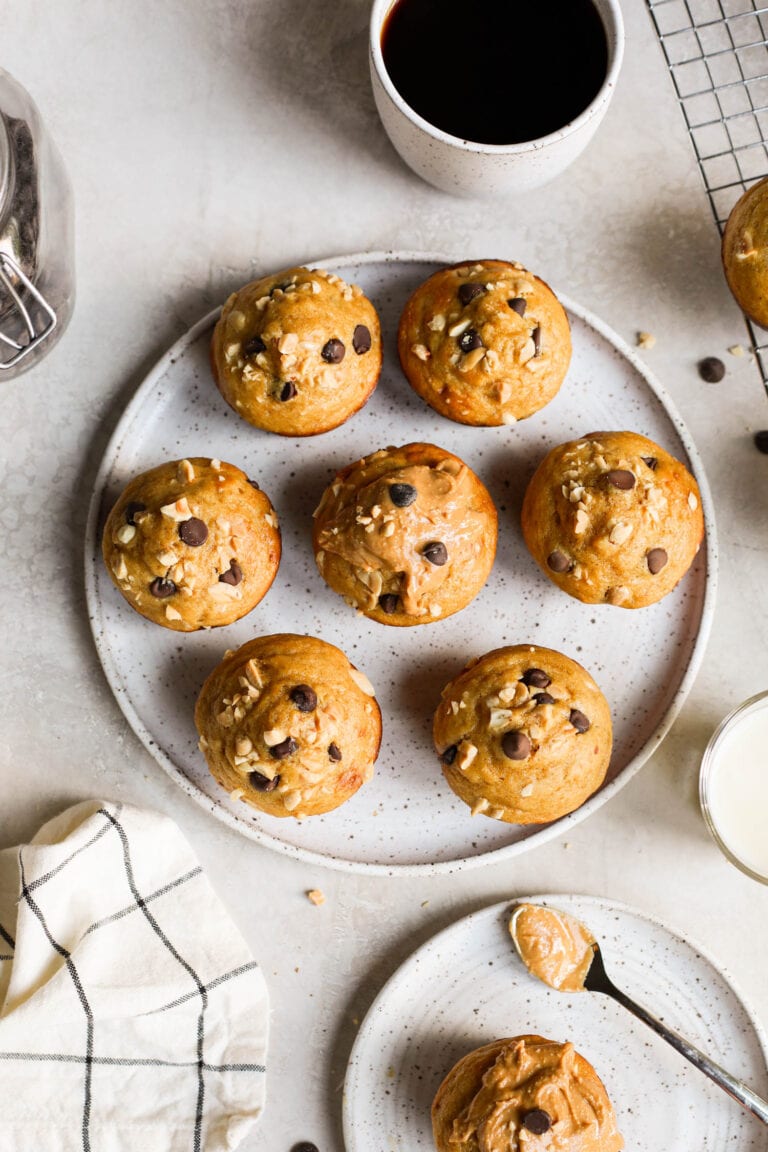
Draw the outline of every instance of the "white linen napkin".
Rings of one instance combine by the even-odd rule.
[[[228,1152],[239,1144],[263,1109],[269,1013],[267,987],[248,947],[209,884],[185,839],[173,822],[159,814],[118,804],[89,801],[75,806],[44,826],[30,844],[0,852],[0,1150],[8,1152]]]

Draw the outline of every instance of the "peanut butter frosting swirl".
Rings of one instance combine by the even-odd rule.
[[[531,974],[558,991],[583,991],[585,979],[594,956],[592,947],[595,941],[588,929],[577,919],[565,913],[539,905],[520,904],[514,910],[509,927],[512,938],[519,955]]]

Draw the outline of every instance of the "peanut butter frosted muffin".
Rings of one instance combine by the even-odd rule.
[[[338,648],[317,638],[287,634],[260,637],[229,653],[204,683],[194,712],[201,747],[213,777],[236,799],[241,799],[271,816],[301,818],[325,813],[341,805],[372,777],[381,737],[381,714],[370,683]]]
[[[224,398],[245,420],[261,429],[291,436],[314,435],[337,427],[365,404],[375,387],[381,370],[382,352],[379,320],[375,310],[360,288],[320,269],[296,268],[251,282],[229,297],[213,332],[211,355],[214,378]]]
[[[170,629],[186,632],[229,624],[251,611],[267,593],[277,572],[282,551],[277,517],[268,496],[238,468],[217,459],[192,458],[164,464],[133,478],[109,514],[103,533],[103,556],[111,578],[131,606],[148,619]]]
[[[315,513],[313,542],[317,566],[327,583],[363,614],[382,623],[403,626],[428,623],[461,610],[480,591],[490,573],[496,550],[497,514],[490,496],[481,481],[463,461],[440,447],[420,442],[381,450],[344,468],[325,492]]]
[[[672,590],[690,568],[704,536],[704,522],[698,485],[686,467],[650,439],[632,432],[599,432],[556,447],[542,461],[529,484],[522,507],[522,529],[527,546],[540,567],[559,587],[581,601],[637,608],[655,603]]]
[[[444,688],[434,719],[433,736],[447,782],[453,790],[471,809],[472,815],[480,814],[510,823],[533,824],[549,822],[575,810],[602,784],[609,764],[612,745],[611,717],[606,699],[585,669],[567,656],[545,648],[520,645],[500,648],[470,662],[461,674]]]
[[[404,310],[399,325],[398,348],[402,369],[415,391],[440,414],[460,423],[490,426],[512,424],[535,413],[556,396],[566,374],[571,356],[570,328],[565,311],[549,287],[520,264],[494,260],[458,264],[436,272],[413,293]]]
[[[533,1152],[538,1149],[554,1152],[620,1152],[624,1145],[606,1089],[592,1065],[569,1043],[558,1043],[533,1034],[494,1041],[466,1055],[451,1070],[439,1088],[432,1107],[433,1134],[437,1152]]]
[[[727,282],[739,306],[752,321],[764,328],[768,328],[768,177],[748,189],[737,202],[731,212],[723,235],[722,258]]]

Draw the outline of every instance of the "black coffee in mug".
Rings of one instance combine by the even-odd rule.
[[[507,145],[535,140],[563,128],[585,110],[599,92],[608,71],[608,45],[603,23],[591,0],[396,0],[385,20],[380,41],[386,70],[404,101],[427,122],[458,139],[484,144]]]

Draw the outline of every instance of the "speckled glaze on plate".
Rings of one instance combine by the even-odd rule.
[[[514,855],[567,829],[601,805],[632,776],[663,739],[692,685],[709,633],[715,592],[715,537],[710,494],[694,447],[670,400],[628,347],[599,321],[562,296],[571,320],[574,350],[570,371],[558,397],[540,413],[512,428],[469,428],[438,416],[408,386],[396,361],[396,328],[405,299],[420,282],[456,257],[378,253],[316,262],[363,286],[381,315],[386,354],[381,380],[367,407],[335,431],[301,440],[279,437],[250,427],[230,410],[212,383],[207,350],[216,312],[202,319],[158,362],[129,403],[104,454],[91,503],[86,544],[86,590],[93,633],[106,676],[130,725],[157,761],[185,791],[220,819],[248,837],[307,862],[378,874],[444,872]],[[278,631],[314,634],[342,648],[373,682],[383,713],[383,743],[374,779],[338,810],[302,821],[264,817],[241,802],[233,802],[212,778],[198,749],[192,714],[199,687],[225,651],[257,635]],[[311,544],[311,513],[336,469],[380,447],[416,440],[431,441],[463,457],[485,482],[499,509],[499,546],[495,567],[484,590],[465,610],[441,622],[395,630],[360,617],[324,584],[315,567]],[[550,825],[519,827],[471,815],[445,783],[431,742],[431,721],[441,688],[471,657],[501,645],[527,642],[559,649],[585,665],[608,697],[614,722],[615,750],[605,785],[578,811]],[[582,604],[564,594],[541,574],[522,542],[518,517],[526,482],[549,447],[592,430],[629,428],[650,436],[693,467],[701,490],[707,537],[693,567],[677,590],[657,605],[633,612]],[[141,619],[124,601],[102,567],[100,526],[115,497],[134,474],[165,460],[197,455],[218,457],[244,468],[268,493],[280,515],[284,556],[273,588],[252,613],[224,629],[188,634],[173,633]]]
[[[429,1107],[444,1076],[463,1055],[491,1040],[530,1032],[558,1041],[569,1040],[593,1064],[613,1103],[627,1152],[644,1149],[660,1152],[763,1152],[768,1148],[767,1129],[613,1000],[595,993],[557,993],[529,975],[516,954],[506,927],[513,901],[488,907],[455,923],[415,952],[386,983],[363,1021],[349,1060],[344,1093],[344,1133],[347,1152],[434,1152]],[[726,974],[711,957],[652,917],[609,900],[569,895],[519,896],[519,900],[550,904],[583,920],[600,943],[608,972],[619,987],[763,1096],[768,1095],[767,1047],[763,1029]]]

